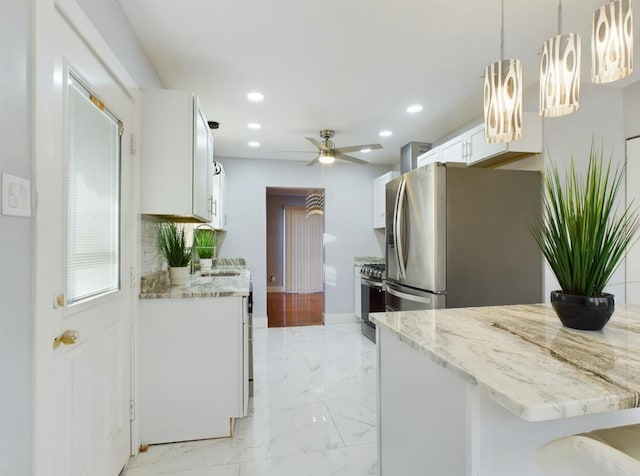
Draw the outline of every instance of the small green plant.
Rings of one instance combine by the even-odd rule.
[[[206,229],[196,229],[194,232],[194,245],[199,258],[204,259],[209,259],[213,258],[214,248],[217,242],[215,231]]]
[[[162,222],[157,228],[158,243],[163,260],[167,263],[169,267],[183,267],[188,266],[191,258],[191,254],[190,250],[187,246],[185,237],[184,228],[172,222]]]
[[[616,197],[623,179],[623,170],[611,171],[611,158],[604,167],[602,147],[597,151],[592,141],[585,180],[578,179],[572,157],[564,182],[560,178],[557,167],[549,165],[544,175],[544,216],[541,224],[532,228],[533,235],[559,282],[564,294],[593,297],[601,296],[604,288],[623,257],[638,227],[637,207],[629,204],[622,213],[617,213]]]

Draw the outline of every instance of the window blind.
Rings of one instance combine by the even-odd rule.
[[[68,83],[67,192],[67,304],[73,304],[120,289],[120,128],[118,119],[105,108],[71,73]]]

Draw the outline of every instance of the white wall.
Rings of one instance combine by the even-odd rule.
[[[118,0],[77,0],[78,5],[82,8],[100,34],[107,43],[139,87],[158,88],[164,88],[162,81],[153,67],[122,9]]]
[[[603,145],[605,160],[612,154],[614,165],[623,166],[625,153],[623,108],[623,89],[618,87],[582,84],[579,109],[576,113],[556,118],[543,118],[544,158],[558,164],[561,171],[568,165],[572,154],[578,171],[586,170],[591,139],[595,140],[597,146]],[[612,278],[605,291],[615,294],[618,302],[625,302],[624,262]],[[536,111],[538,106],[538,86],[526,90],[524,98],[525,110]],[[557,281],[550,268],[545,267],[545,297],[548,302],[550,291],[559,288]],[[619,194],[624,198],[624,187]],[[534,167],[535,161],[529,162]]]
[[[32,399],[32,264],[31,249],[32,219],[0,216],[0,340],[0,408],[4,411],[0,428],[0,475],[31,475]],[[8,0],[3,3],[0,19],[0,62],[3,71],[0,77],[0,171],[25,178],[32,179],[31,154],[31,52],[31,42],[32,2],[21,0]]]
[[[333,240],[325,245],[325,264],[328,268],[325,278],[325,313],[353,313],[353,256],[373,255],[382,256],[383,252],[372,226],[372,180],[390,170],[390,166],[359,166],[341,163],[337,163],[330,167],[315,166],[306,168],[306,162],[292,161],[228,158],[218,159],[224,166],[228,178],[229,192],[229,227],[221,251],[221,257],[243,257],[249,259],[254,287],[254,317],[266,317],[266,187],[325,188],[325,233],[331,236]]]
[[[639,81],[624,88],[623,96],[624,108],[624,135],[625,139],[631,138],[640,135],[640,81]]]

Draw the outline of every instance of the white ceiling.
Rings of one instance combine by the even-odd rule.
[[[272,150],[315,150],[303,137],[318,137],[319,129],[336,129],[335,146],[380,142],[385,149],[351,155],[380,164],[396,163],[401,145],[411,141],[432,142],[482,114],[482,76],[484,67],[500,58],[500,0],[223,0],[119,0],[166,88],[196,91],[209,120],[221,122],[216,134],[216,156],[312,160],[313,154],[268,152]],[[505,0],[505,56],[523,59],[525,87],[538,83],[539,52],[543,41],[557,33],[557,0]],[[582,81],[590,81],[590,29],[592,12],[605,0],[563,0],[563,32],[579,32],[582,36]],[[256,89],[267,96],[263,103],[249,103],[245,94]],[[420,102],[425,110],[415,115],[405,113],[407,105]],[[262,129],[254,132],[246,128],[249,121],[262,123]],[[392,129],[393,137],[378,138],[379,130]],[[251,139],[263,144],[258,150],[247,147]]]

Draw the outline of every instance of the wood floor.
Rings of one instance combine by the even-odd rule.
[[[296,294],[292,293],[267,293],[267,305],[268,327],[279,327],[300,326],[319,325],[323,324],[323,293]]]

